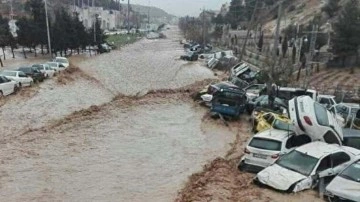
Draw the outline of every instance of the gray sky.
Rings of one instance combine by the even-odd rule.
[[[184,16],[189,15],[194,16],[198,16],[201,11],[202,8],[205,7],[205,9],[218,10],[220,9],[222,4],[226,2],[230,2],[230,0],[150,0],[150,5],[153,6],[158,7],[164,10],[170,14],[172,14],[178,16]],[[130,0],[131,5],[132,4],[149,5],[149,0]],[[122,2],[123,3],[126,1]]]

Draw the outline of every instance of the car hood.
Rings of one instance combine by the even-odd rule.
[[[326,191],[331,193],[342,198],[355,201],[360,201],[360,182],[355,182],[344,178],[339,176],[338,176],[326,187]]]
[[[285,191],[289,189],[291,185],[306,178],[307,177],[301,174],[287,169],[280,166],[276,164],[272,164],[274,165],[268,167],[257,174],[257,179],[262,183],[271,187],[276,188],[274,189]]]

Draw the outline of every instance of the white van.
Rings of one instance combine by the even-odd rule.
[[[314,101],[317,101],[318,99],[318,93],[316,90],[310,89],[295,88],[285,87],[279,87],[277,91],[277,97],[281,98],[285,100],[290,100],[298,96],[303,96],[303,95],[311,97]]]

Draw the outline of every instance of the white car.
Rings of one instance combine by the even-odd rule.
[[[43,75],[47,78],[50,78],[54,76],[55,74],[55,70],[51,69],[49,65],[47,64],[36,64],[31,66],[36,68],[43,73],[45,74]]]
[[[249,100],[253,100],[255,98],[259,97],[261,92],[265,90],[266,86],[265,84],[253,84],[251,85],[250,85],[245,88],[244,87],[244,91],[246,91],[246,94]]]
[[[308,96],[299,96],[289,101],[289,115],[291,120],[294,125],[294,130],[297,135],[307,134],[314,142],[319,140],[331,144],[335,143],[341,145],[343,140],[343,134],[342,129],[338,123],[336,116],[325,108],[325,107],[318,103]]]
[[[282,155],[288,153],[298,147],[312,141],[308,136],[295,136],[294,132],[282,130],[274,129],[270,129],[256,134],[249,140],[247,145],[244,151],[244,154],[239,163],[238,168],[240,170],[245,170],[254,172],[258,172],[267,167],[271,165]]]
[[[280,191],[293,192],[298,192],[304,190],[313,188],[318,185],[319,178],[334,176],[339,172],[360,154],[359,150],[353,148],[326,143],[317,141],[301,146],[287,154],[282,156],[272,165],[259,172],[253,182],[260,185],[266,185]]]
[[[57,62],[63,65],[65,67],[63,68],[68,68],[69,66],[69,62],[67,58],[63,57],[56,57],[54,60],[54,62]]]
[[[9,79],[4,76],[0,76],[0,98],[4,96],[10,95],[11,94],[17,91],[19,87],[19,83],[15,81]]]
[[[5,70],[0,73],[0,74],[11,80],[18,82],[20,87],[31,86],[32,86],[33,82],[33,80],[32,78],[27,76],[24,72],[20,71],[15,71]]]
[[[335,98],[335,96],[331,95],[319,95],[318,98],[318,102],[324,106],[329,109],[331,107],[336,104],[337,104]]]
[[[65,69],[65,67],[59,63],[57,62],[47,62],[47,63],[50,67],[51,68],[55,70],[55,72],[59,72]]]
[[[358,159],[341,171],[338,176],[336,176],[326,188],[326,192],[325,193],[328,197],[329,201],[360,201],[360,159]]]
[[[340,116],[338,117],[342,117],[344,122],[342,123],[346,126],[350,126],[353,119],[360,108],[360,104],[356,103],[338,103],[330,108],[329,110],[334,114]]]

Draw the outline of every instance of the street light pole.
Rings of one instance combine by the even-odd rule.
[[[44,0],[45,6],[46,23],[47,29],[48,45],[49,53],[50,53],[50,57],[52,58],[52,54],[51,41],[49,26],[48,12],[47,9],[47,0]]]
[[[130,0],[128,0],[127,13],[127,31],[128,35],[130,32],[130,21],[129,23],[130,15],[129,17],[130,13],[130,9],[129,11],[130,7]]]

